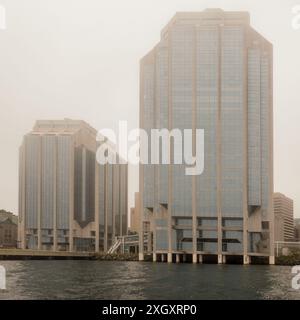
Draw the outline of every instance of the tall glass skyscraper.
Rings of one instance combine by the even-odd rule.
[[[189,176],[185,174],[185,164],[154,164],[140,165],[140,208],[142,215],[140,230],[140,260],[147,253],[153,253],[153,260],[176,261],[190,257],[194,263],[210,257],[223,264],[228,259],[239,259],[246,264],[250,263],[252,257],[269,257],[270,263],[274,263],[273,232],[273,206],[272,202],[273,182],[272,44],[255,31],[250,25],[250,18],[248,12],[225,12],[219,9],[209,9],[202,12],[184,13],[177,13],[167,26],[162,30],[160,42],[141,60],[140,88],[140,126],[150,134],[150,129],[193,129],[193,143],[195,143],[195,129],[204,129],[204,171],[201,175]],[[145,232],[152,237],[151,245],[145,246],[143,242]],[[172,159],[175,145],[171,143],[169,151]]]
[[[96,158],[97,143],[96,138],[97,131],[83,121],[65,119],[52,121],[37,121],[32,131],[26,135],[20,148],[19,189],[19,242],[21,248],[60,251],[107,251],[114,241],[115,237],[127,234],[127,205],[128,201],[127,192],[127,164],[109,164],[101,165],[97,163]]]

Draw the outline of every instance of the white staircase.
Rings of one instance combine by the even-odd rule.
[[[107,252],[108,254],[112,254],[116,252],[122,243],[122,239],[118,238],[114,243],[109,249]]]

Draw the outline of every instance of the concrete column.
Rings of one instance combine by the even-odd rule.
[[[109,178],[108,171],[108,164],[105,164],[105,174],[104,172],[105,178],[105,210],[104,214],[105,218],[104,233],[104,252],[107,252],[109,248],[108,247],[108,227],[107,223],[108,219],[108,176]]]
[[[180,255],[178,254],[176,254],[176,263],[180,263]]]
[[[172,263],[172,253],[168,253],[167,256],[167,261],[168,263]]]
[[[275,265],[275,256],[269,256],[269,264],[271,265]]]
[[[155,253],[153,253],[153,262],[157,262],[157,254]]]
[[[222,258],[222,263],[225,264],[226,264],[226,255],[223,255]]]
[[[223,256],[220,254],[218,254],[218,264],[223,264]]]
[[[144,256],[143,252],[139,252],[139,261],[144,261]]]
[[[173,221],[172,218],[173,196],[173,165],[169,164],[168,167],[168,205],[167,209],[168,229],[168,252],[171,254],[173,250],[172,245],[172,225]],[[168,128],[170,131],[173,126],[173,114],[172,85],[171,81],[172,77],[172,70],[171,66],[172,62],[172,52],[171,37],[169,37],[168,42],[169,51],[168,56],[168,80],[169,78],[168,85],[168,89],[167,87],[168,93]],[[174,147],[172,143],[169,143],[168,149],[169,159],[171,162],[174,154]]]
[[[250,257],[248,255],[244,255],[243,258],[243,264],[246,265],[250,264]]]
[[[202,264],[203,262],[203,256],[201,255],[199,255],[199,263]]]
[[[196,154],[196,133],[197,123],[196,119],[197,99],[197,67],[196,69],[197,61],[197,46],[196,41],[194,41],[193,48],[193,67],[192,78],[193,80],[192,99],[192,150],[193,154]],[[192,257],[192,262],[196,264],[198,259],[197,254],[197,229],[198,225],[197,220],[196,191],[196,175],[192,175],[192,248],[193,252]],[[198,28],[194,27],[194,38],[197,39],[197,29]]]
[[[186,254],[183,254],[183,261],[185,264],[186,260]]]
[[[243,98],[243,110],[245,115],[244,120],[243,129],[244,133],[243,142],[243,163],[245,163],[243,171],[243,178],[242,176],[243,181],[242,192],[243,192],[242,196],[243,202],[243,253],[244,257],[248,255],[248,232],[249,224],[248,219],[249,215],[248,210],[248,164],[247,166],[248,160],[248,102],[248,97],[246,93]],[[243,76],[244,78],[243,85],[243,89],[245,93],[248,89],[248,73],[247,69],[248,53],[248,49],[246,44],[243,49],[244,69],[245,71]],[[249,256],[248,259],[249,260]]]
[[[161,262],[165,262],[165,255],[163,254],[161,254]]]
[[[42,222],[41,211],[42,195],[41,191],[42,177],[42,139],[40,135],[39,139],[38,158],[38,197],[37,195],[38,199],[38,213],[37,211],[38,217],[37,216],[38,222],[38,250],[41,250],[42,248],[42,233],[41,228]]]
[[[74,211],[74,159],[74,150],[75,146],[74,139],[73,137],[72,140],[70,148],[70,157],[69,176],[69,183],[70,187],[69,198],[69,251],[71,252],[74,250],[73,245],[73,231]]]
[[[144,218],[143,198],[144,188],[144,167],[140,162],[139,167],[139,180],[140,192],[138,198],[138,203],[137,207],[138,207],[139,225],[138,232],[139,236],[138,253],[139,261],[144,261],[144,230],[143,232]],[[140,123],[142,129],[144,126],[144,108],[142,96],[141,95],[140,114]],[[140,95],[143,90],[143,82],[141,82],[141,86]],[[141,77],[143,77],[144,70],[141,67]]]
[[[222,256],[222,210],[221,206],[222,198],[221,192],[222,186],[222,160],[221,158],[222,150],[221,127],[222,129],[221,114],[221,107],[222,75],[222,54],[221,50],[222,46],[222,31],[223,27],[219,25],[219,38],[218,40],[219,44],[218,65],[218,104],[217,108],[216,131],[216,158],[217,162],[216,164],[217,192],[217,197],[216,201],[217,209],[217,228],[218,240],[217,247],[218,259],[218,263],[222,263],[222,258],[219,257]]]
[[[25,183],[26,175],[26,137],[23,142],[23,144],[20,150],[21,156],[20,155],[21,161],[21,169],[19,174],[21,175],[21,192],[22,196],[21,207],[21,213],[20,211],[21,217],[21,221],[19,226],[20,228],[20,237],[19,239],[21,243],[21,247],[22,249],[26,249],[26,230],[25,226],[26,222],[26,216],[27,214],[25,206],[25,202],[26,196],[25,198],[26,187]]]
[[[53,251],[57,251],[57,137],[55,137],[55,142],[53,159],[54,169],[54,175],[53,194]]]
[[[153,235],[151,231],[149,231],[148,234],[147,249],[147,250],[149,254],[152,250],[153,236]]]
[[[198,255],[197,254],[193,254],[193,262],[194,264],[198,263]]]
[[[99,184],[104,182],[100,181],[99,173],[100,171],[99,165],[96,159],[95,161],[95,252],[98,253],[99,251],[100,236],[99,223]]]

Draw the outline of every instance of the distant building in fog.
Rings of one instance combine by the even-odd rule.
[[[127,165],[99,165],[96,161],[96,130],[83,121],[65,119],[56,121],[37,121],[32,131],[26,135],[20,148],[19,203],[19,241],[22,248],[46,250],[81,251],[107,251],[112,244],[115,236],[127,234]]]
[[[294,223],[293,204],[293,200],[280,193],[274,193],[273,199],[275,220],[274,226],[275,230],[275,241],[293,241],[295,236],[294,233]]]
[[[0,210],[0,248],[13,248],[17,246],[18,226],[18,218],[13,213],[4,211],[5,210]]]
[[[137,191],[135,194],[135,204],[133,208],[131,208],[130,213],[130,231],[134,232],[139,233],[140,227],[140,216],[139,211],[140,213],[139,202],[139,194]]]
[[[296,241],[300,241],[300,219],[298,218],[294,220],[295,232],[295,239]]]

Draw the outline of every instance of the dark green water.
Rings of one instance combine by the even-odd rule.
[[[173,264],[159,263],[87,261],[0,261],[0,265],[6,267],[7,279],[7,290],[0,292],[0,299],[185,299],[189,300],[194,299],[300,299],[300,290],[294,290],[291,286],[291,280],[293,276],[291,272],[291,267],[271,266],[214,265]]]

